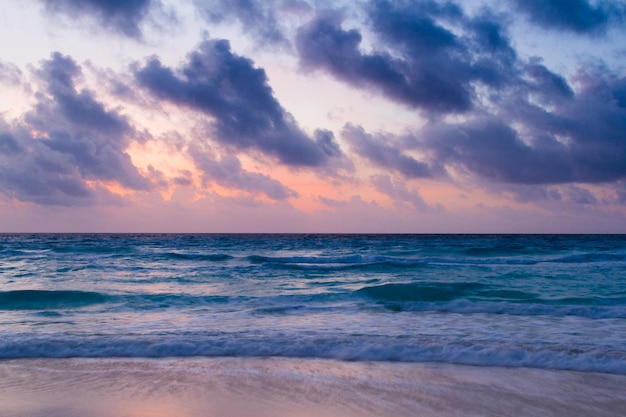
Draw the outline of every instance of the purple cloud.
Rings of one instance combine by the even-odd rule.
[[[88,90],[78,90],[74,81],[81,76],[81,67],[70,57],[54,53],[50,60],[44,61],[36,74],[47,90],[37,95],[38,100],[33,110],[25,114],[22,122],[0,125],[0,148],[4,151],[0,157],[0,181],[4,194],[23,201],[31,201],[40,204],[72,205],[93,203],[95,198],[94,190],[85,182],[90,180],[114,181],[127,188],[144,191],[151,187],[150,182],[140,174],[125,151],[134,132],[126,118],[115,111],[108,109]]]
[[[45,4],[48,11],[54,13],[61,13],[71,17],[80,16],[89,16],[94,18],[105,28],[113,29],[126,36],[137,38],[141,38],[142,36],[140,25],[147,15],[152,7],[160,7],[160,0],[42,0]]]
[[[232,53],[228,40],[206,40],[188,56],[187,61],[177,70],[163,66],[158,58],[153,57],[134,74],[139,84],[157,97],[203,113],[211,118],[212,136],[224,146],[242,150],[253,148],[276,158],[285,164],[293,166],[321,166],[340,152],[338,147],[327,134],[317,134],[315,138],[311,138],[299,128],[292,115],[285,110],[274,96],[264,70],[254,66],[251,60]]]

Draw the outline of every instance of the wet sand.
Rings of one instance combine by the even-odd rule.
[[[626,411],[626,375],[618,375],[534,369],[462,366],[443,364],[369,363],[311,359],[183,358],[167,359],[44,359],[0,361],[0,417],[247,417],[320,416],[329,417],[384,416],[388,417],[475,416],[521,416],[616,417]]]

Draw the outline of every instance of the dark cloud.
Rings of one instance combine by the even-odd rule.
[[[353,151],[365,158],[377,166],[394,170],[409,178],[418,178],[431,177],[432,174],[428,165],[402,153],[395,144],[391,143],[382,135],[374,136],[365,132],[363,128],[359,126],[347,125],[342,132],[342,137],[349,142]]]
[[[475,107],[475,88],[477,84],[497,88],[515,73],[514,63],[516,56],[500,23],[497,16],[482,15],[472,18],[465,16],[459,7],[449,3],[441,5],[435,2],[401,2],[375,1],[368,5],[367,10],[371,28],[376,38],[377,49],[370,53],[362,52],[361,45],[364,36],[356,29],[345,30],[342,26],[342,15],[337,12],[324,12],[298,30],[296,44],[303,69],[309,70],[322,69],[355,87],[373,89],[400,103],[433,113],[451,113],[466,112]],[[457,28],[460,33],[456,35],[449,26]]]
[[[523,184],[594,183],[607,183],[626,178],[626,103],[620,101],[626,81],[607,72],[597,71],[593,74],[585,73],[579,74],[577,83],[579,88],[576,94],[562,84],[562,80],[551,76],[546,77],[554,87],[552,97],[561,96],[566,100],[552,100],[552,110],[532,104],[533,87],[523,93],[516,89],[517,95],[506,102],[499,117],[477,117],[465,123],[451,124],[436,122],[419,133],[421,139],[417,147],[423,151],[432,152],[431,157],[440,163],[456,165],[485,178],[500,182]]]
[[[213,118],[211,125],[213,138],[224,145],[239,149],[254,148],[276,157],[285,164],[295,166],[321,166],[341,152],[328,134],[318,132],[315,139],[308,137],[298,126],[291,114],[285,111],[274,96],[264,70],[254,67],[252,60],[232,54],[228,40],[207,40],[188,56],[187,62],[176,71],[162,65],[159,59],[154,57],[135,73],[138,82],[158,97],[199,111]]]
[[[542,64],[540,60],[534,58],[526,65],[525,74],[530,80],[528,86],[531,92],[544,104],[556,104],[560,102],[573,99],[574,93],[567,81],[561,76],[552,72]]]
[[[21,153],[23,149],[17,140],[7,131],[3,131],[5,132],[0,133],[0,152],[4,155],[13,155]]]
[[[497,184],[495,187],[491,183],[492,190],[502,194],[503,192],[512,193],[513,196],[517,201],[525,203],[534,202],[539,202],[551,204],[557,202],[563,201],[563,197],[557,186],[542,185],[512,184],[504,184],[499,190]]]
[[[347,125],[342,135],[355,152],[376,166],[400,173],[407,178],[430,177],[452,169],[487,179],[493,184],[538,185],[614,182],[626,178],[626,79],[601,66],[582,71],[569,80],[550,70],[539,58],[521,59],[511,45],[505,27],[507,18],[487,9],[470,17],[452,3],[388,1],[373,1],[366,6],[372,30],[378,43],[372,43],[374,52],[363,53],[361,49],[362,35],[357,29],[344,30],[341,15],[335,12],[320,15],[299,30],[297,44],[303,68],[323,69],[353,86],[377,89],[391,99],[427,111],[429,123],[415,134],[413,139],[380,133],[373,135],[358,127]],[[592,201],[590,194],[572,187],[562,195],[572,202]],[[437,116],[456,111],[463,111],[463,118],[455,123]],[[420,162],[409,154],[413,150],[424,156]],[[571,7],[586,10],[578,2],[572,2]],[[382,187],[382,177],[377,179],[378,188]]]
[[[191,171],[187,170],[182,170],[179,176],[175,177],[172,179],[173,183],[179,186],[188,186],[193,184],[192,174]]]
[[[616,184],[616,189],[614,201],[615,203],[626,206],[626,181],[621,181]]]
[[[331,157],[341,157],[343,154],[339,146],[335,140],[333,132],[328,130],[322,129],[317,129],[314,134],[315,141],[325,154]]]
[[[505,116],[509,122],[522,124],[531,142],[529,147],[536,152],[543,151],[542,147],[549,144],[552,152],[558,151],[559,160],[567,167],[567,173],[560,182],[579,182],[592,183],[611,182],[626,177],[626,102],[621,100],[626,84],[626,78],[617,76],[606,69],[598,68],[581,72],[575,77],[576,93],[573,97],[553,105],[551,109],[539,108],[531,102],[518,99],[507,105]]]
[[[568,186],[565,191],[569,199],[569,200],[577,204],[586,205],[598,203],[596,198],[589,190],[573,185]]]
[[[49,96],[42,95],[34,110],[25,116],[26,122],[35,129],[46,133],[47,139],[45,143],[47,147],[70,157],[75,165],[86,178],[115,181],[126,187],[133,189],[147,189],[150,185],[138,172],[125,151],[134,132],[125,117],[113,110],[106,109],[102,103],[96,100],[94,93],[88,90],[78,90],[75,85],[75,80],[81,76],[81,68],[69,57],[54,52],[51,59],[43,63],[38,75],[47,85]]]
[[[591,2],[587,0],[510,0],[534,23],[545,28],[570,31],[578,33],[597,33],[605,31],[611,22],[616,22],[622,23],[626,14],[626,8],[622,2],[612,1]]]
[[[384,52],[369,54],[362,53],[359,48],[363,37],[357,29],[342,30],[338,16],[326,15],[317,18],[299,30],[296,43],[302,65],[306,69],[324,69],[340,79],[356,87],[372,88],[397,101],[412,107],[433,108],[442,111],[467,111],[471,106],[470,93],[455,80],[455,74],[437,73],[429,71],[428,68],[412,66],[410,62],[395,58]]]
[[[62,13],[70,17],[83,16],[88,16],[93,17],[99,21],[103,27],[112,28],[127,36],[137,38],[141,38],[142,34],[140,25],[149,13],[151,7],[160,6],[160,0],[42,0],[45,4],[48,11],[55,13]]]
[[[385,40],[396,44],[399,49],[403,49],[413,55],[437,55],[443,51],[450,52],[462,47],[462,40],[452,32],[440,24],[438,20],[457,22],[464,19],[463,11],[456,5],[452,3],[440,3],[433,1],[394,1],[378,0],[370,3],[369,14],[373,27]]]
[[[112,181],[130,189],[143,190],[150,188],[150,182],[140,174],[125,151],[134,132],[126,119],[115,111],[107,109],[89,90],[77,90],[76,82],[81,76],[81,68],[69,57],[54,52],[51,59],[43,62],[36,75],[43,84],[43,90],[37,96],[37,103],[32,111],[25,115],[22,122],[0,126],[0,147],[3,151],[0,176],[3,192],[16,199],[43,204],[70,205],[91,203],[95,197],[94,188],[87,186],[87,181]]]
[[[373,135],[359,127],[347,126],[343,135],[354,151],[379,167],[402,173],[406,177],[437,176],[446,171],[464,173],[486,179],[497,193],[502,189],[499,184],[508,184],[514,193],[520,192],[520,199],[536,198],[555,201],[561,199],[580,204],[592,204],[598,202],[590,191],[574,184],[609,183],[623,181],[626,177],[626,79],[601,66],[579,72],[573,79],[574,88],[562,77],[550,71],[537,60],[531,60],[521,70],[520,77],[504,87],[492,112],[483,111],[467,115],[464,120],[454,122],[436,118],[412,135],[402,137],[381,133]],[[408,155],[411,149],[421,154],[427,163],[418,161]],[[569,186],[557,191],[541,187],[560,184]],[[530,190],[522,186],[534,186]]]
[[[93,92],[87,90],[77,91],[74,81],[82,76],[81,69],[74,60],[57,52],[52,55],[52,59],[43,62],[42,68],[36,73],[45,84],[51,98],[41,96],[35,111],[27,116],[29,122],[42,130],[50,128],[57,121],[58,125],[64,125],[73,129],[86,129],[90,135],[92,131],[102,134],[97,137],[107,141],[112,137],[116,137],[118,141],[122,141],[122,146],[126,145],[124,137],[131,129],[126,119],[115,112],[105,109],[104,105],[96,100]],[[58,118],[59,114],[62,118]]]
[[[401,206],[408,204],[417,209],[425,209],[429,207],[418,192],[409,190],[404,182],[394,181],[387,175],[376,175],[371,177],[370,178],[370,182],[376,189],[378,191],[386,195],[392,199],[397,206]]]
[[[63,205],[67,206],[92,204],[95,200],[95,192],[87,186],[77,169],[71,163],[67,156],[48,147],[43,139],[33,138],[24,128],[5,126],[0,126],[0,191],[9,197],[22,201],[28,201],[45,205]]]
[[[204,172],[204,176],[203,180],[205,183],[214,182],[227,188],[233,188],[246,191],[255,194],[264,194],[271,199],[276,200],[284,200],[291,197],[297,197],[298,193],[282,184],[278,181],[264,174],[246,171],[242,166],[238,158],[232,155],[227,155],[223,156],[219,159],[213,157],[210,153],[195,151],[191,152],[196,166]]]
[[[436,162],[445,166],[456,165],[482,177],[498,182],[533,184],[565,182],[571,181],[573,177],[572,166],[568,162],[568,150],[566,146],[551,138],[546,138],[531,146],[524,142],[513,128],[495,119],[490,118],[459,124],[435,124],[421,131],[420,135],[424,141],[419,147],[429,151]]]
[[[211,23],[217,23],[235,21],[239,21],[247,33],[252,32],[259,41],[264,43],[268,42],[273,43],[286,43],[287,41],[278,23],[276,15],[276,5],[274,0],[193,0],[202,16]]]

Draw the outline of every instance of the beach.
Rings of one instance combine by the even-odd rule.
[[[311,416],[345,417],[368,416],[406,417],[499,416],[619,416],[626,408],[626,375],[520,368],[484,367],[429,363],[350,362],[318,359],[284,358],[214,358],[106,359],[55,359],[7,360],[0,362],[0,414],[4,417],[181,417]]]
[[[623,273],[626,262],[626,236],[398,235],[0,235],[0,417],[284,417],[577,416],[620,416],[626,408],[626,296]]]

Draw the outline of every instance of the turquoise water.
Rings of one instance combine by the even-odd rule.
[[[79,357],[162,357],[209,356],[334,358],[355,361],[443,362],[487,366],[493,365],[606,372],[626,374],[626,236],[519,235],[59,235],[0,235],[0,358]]]

